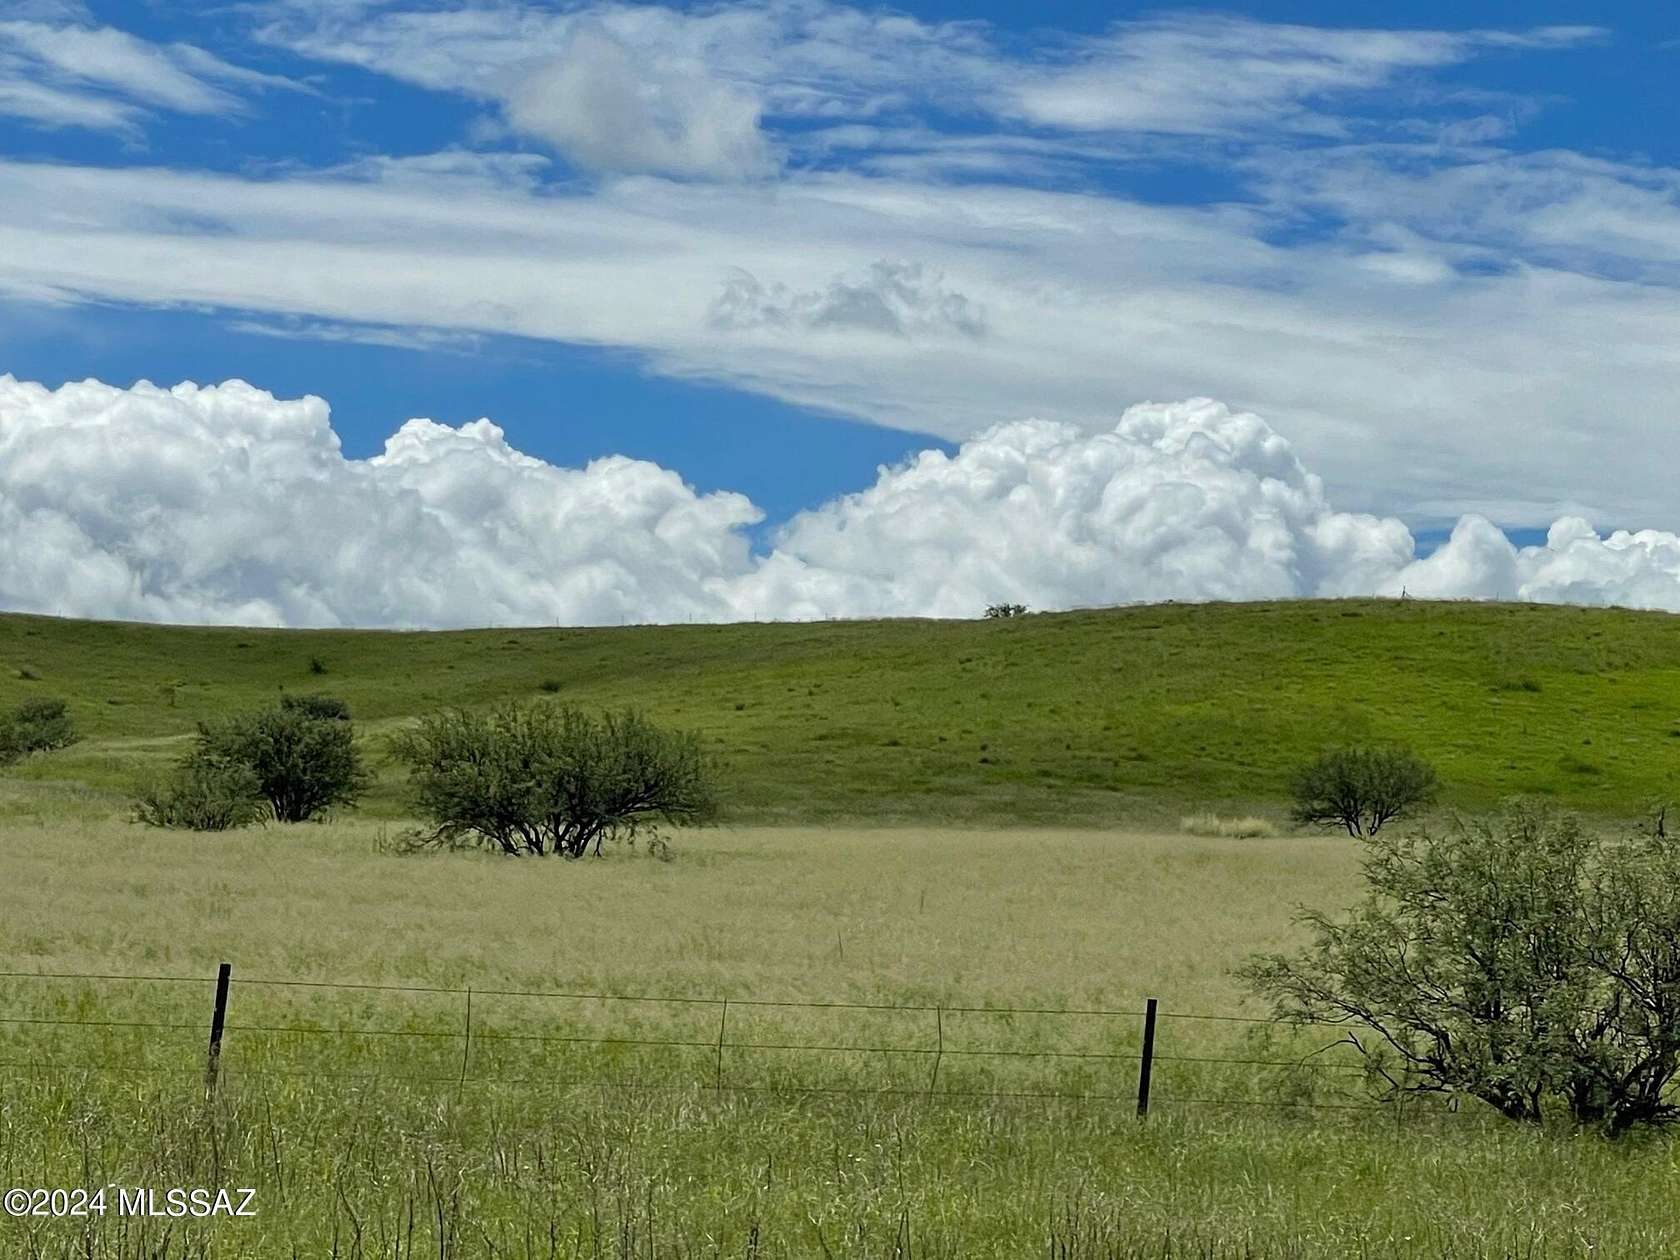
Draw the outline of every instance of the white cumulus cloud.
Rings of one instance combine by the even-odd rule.
[[[1042,609],[1160,599],[1237,599],[1345,593],[1395,571],[1413,558],[1412,536],[1397,520],[1333,512],[1318,479],[1304,470],[1285,441],[1258,418],[1206,400],[1129,408],[1112,431],[1091,435],[1070,424],[1031,420],[1000,426],[964,444],[955,456],[926,451],[906,467],[883,471],[873,487],[797,517],[782,533],[769,560],[742,585],[759,615],[817,616],[829,611],[871,615],[967,616],[1002,598]]]
[[[748,546],[738,530],[759,515],[739,494],[696,495],[675,474],[643,461],[611,456],[581,469],[557,468],[514,451],[488,420],[453,429],[421,419],[407,422],[372,460],[345,459],[322,399],[283,401],[241,382],[165,389],[142,383],[126,391],[90,381],[52,391],[0,375],[0,594],[5,607],[85,616],[276,625],[435,625],[672,620],[717,616],[727,606],[713,588],[719,580],[748,568]]]
[[[453,626],[895,615],[970,616],[999,599],[1046,609],[1127,602],[1379,594],[1623,604],[1680,611],[1680,536],[1653,530],[1600,535],[1581,518],[1559,519],[1542,546],[1518,547],[1485,518],[1467,515],[1435,553],[1418,559],[1409,529],[1393,518],[1337,511],[1286,440],[1259,418],[1206,399],[1133,406],[1106,432],[1043,419],[1001,424],[964,443],[954,455],[931,451],[879,474],[873,486],[801,514],[778,530],[767,553],[753,553],[745,530],[763,515],[739,493],[699,494],[670,469],[616,455],[568,469],[520,453],[488,419],[452,428],[419,418],[403,424],[372,459],[345,458],[321,398],[282,400],[247,384],[112,387],[91,380],[54,390],[0,375],[0,608],[84,616],[263,625]]]

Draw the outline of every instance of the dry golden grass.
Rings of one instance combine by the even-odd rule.
[[[1277,838],[1280,833],[1279,827],[1271,820],[1255,816],[1227,817],[1208,812],[1185,815],[1180,821],[1180,831],[1189,835],[1238,839],[1249,838]]]
[[[152,831],[127,823],[115,809],[93,818],[50,809],[36,819],[0,821],[0,951],[19,969],[213,974],[218,960],[232,960],[238,973],[368,982],[520,987],[570,987],[715,996],[1135,1005],[1146,994],[1187,1009],[1235,1009],[1243,997],[1226,973],[1249,953],[1291,941],[1295,903],[1345,904],[1356,890],[1356,851],[1347,841],[1319,837],[1240,841],[1135,832],[901,828],[721,828],[680,834],[670,863],[626,849],[577,863],[464,854],[399,855],[386,851],[397,827],[359,820],[204,835]]]

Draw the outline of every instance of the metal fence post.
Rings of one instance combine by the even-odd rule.
[[[219,966],[213,1016],[208,1049],[205,1086],[207,1097],[214,1094],[217,1082],[232,964],[224,961]]]
[[[935,1093],[943,1054],[943,1007],[935,1007],[936,1015],[937,1047],[930,1078],[929,1091],[930,1096]]]
[[[471,1039],[472,1023],[472,991],[470,985],[465,989],[465,1016],[463,1056],[457,1090],[458,1101],[467,1079],[472,1043]]]
[[[716,1053],[715,1080],[715,1089],[721,1094],[723,1086],[723,1050],[725,1042],[728,1008],[728,999],[724,998],[722,1003]]]
[[[1157,1013],[1157,998],[1147,998],[1137,1097],[1137,1114],[1141,1119],[1147,1116],[1149,1103]]]

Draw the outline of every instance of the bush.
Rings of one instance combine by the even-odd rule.
[[[0,764],[10,764],[32,753],[57,750],[77,742],[78,736],[63,699],[41,698],[26,701],[4,717],[0,717]]]
[[[483,844],[505,854],[557,854],[576,859],[610,839],[630,838],[663,822],[684,826],[706,820],[716,812],[713,790],[696,735],[660,729],[632,711],[595,717],[570,706],[510,704],[486,715],[454,710],[427,717],[396,743],[396,754],[408,765],[414,806],[433,825],[427,839],[434,844]]]
[[[289,697],[272,707],[200,725],[195,755],[211,762],[246,767],[254,774],[261,798],[267,801],[273,816],[280,822],[307,821],[334,807],[354,805],[368,780],[353,739],[353,729],[346,706],[330,697]]]
[[[351,720],[351,712],[347,703],[338,697],[322,694],[304,694],[300,695],[286,695],[281,698],[280,706],[283,710],[294,711],[315,719],[347,722]]]
[[[1407,748],[1379,747],[1346,747],[1327,751],[1297,773],[1293,786],[1292,820],[1297,823],[1343,827],[1353,837],[1376,835],[1383,825],[1432,800],[1436,785],[1436,771]]]
[[[195,752],[182,761],[172,776],[155,783],[140,793],[135,806],[136,820],[151,826],[202,831],[222,831],[262,820],[268,812],[255,772],[246,766],[222,761]]]
[[[1024,616],[1028,610],[1024,604],[1014,603],[998,603],[987,606],[982,617],[986,619],[1003,619]]]
[[[1224,818],[1212,813],[1201,813],[1182,817],[1180,821],[1181,830],[1187,834],[1209,837],[1232,838],[1275,838],[1279,833],[1278,827],[1267,819],[1250,816],[1235,818]]]
[[[1651,833],[1608,844],[1590,837],[1573,816],[1515,801],[1495,820],[1459,820],[1440,837],[1367,839],[1365,901],[1344,920],[1306,913],[1316,943],[1301,957],[1264,956],[1242,971],[1285,1021],[1342,1023],[1385,1094],[1439,1094],[1479,1098],[1510,1119],[1538,1122],[1557,1112],[1615,1135],[1637,1124],[1669,1122],[1680,1114],[1680,1098],[1667,1093],[1680,1067],[1680,844]]]

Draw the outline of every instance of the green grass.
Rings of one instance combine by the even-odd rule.
[[[1680,619],[1661,614],[1545,606],[1376,601],[1171,605],[969,622],[919,621],[410,633],[178,628],[0,616],[0,706],[42,693],[67,696],[87,741],[11,773],[119,791],[172,756],[196,720],[293,690],[329,690],[351,701],[377,755],[390,725],[439,706],[549,696],[593,706],[636,704],[662,719],[698,729],[720,760],[731,816],[740,821],[1144,822],[1169,826],[1185,811],[1275,809],[1293,767],[1331,741],[1386,739],[1411,743],[1440,768],[1447,803],[1481,807],[1510,792],[1536,792],[1599,815],[1631,815],[1671,789],[1680,758]],[[400,811],[400,782],[388,764],[367,809],[390,817]]]
[[[0,978],[0,1185],[255,1186],[256,1222],[0,1221],[0,1257],[123,1258],[699,1256],[1156,1257],[1662,1257],[1680,1254],[1680,1142],[1658,1134],[1621,1142],[1509,1126],[1478,1109],[1322,1110],[1369,1101],[1357,1072],[1286,1066],[1334,1038],[1194,1015],[1261,1015],[1230,973],[1248,954],[1298,941],[1293,905],[1346,906],[1358,893],[1357,846],[1340,835],[1197,836],[1176,829],[1266,831],[1293,765],[1336,739],[1404,739],[1438,764],[1450,803],[1479,807],[1511,791],[1541,792],[1612,821],[1667,791],[1680,744],[1680,621],[1659,615],[1522,606],[1342,602],[1135,609],[968,623],[928,622],[409,634],[200,630],[0,617],[0,707],[37,695],[65,695],[87,739],[0,774],[0,971],[189,976],[185,983]],[[153,832],[126,821],[128,785],[176,755],[197,721],[285,690],[329,690],[351,701],[375,759],[397,724],[440,705],[532,696],[641,707],[700,731],[720,760],[729,821],[680,836],[672,862],[623,848],[579,863],[392,851],[406,818],[390,765],[364,811],[327,823],[206,836]],[[206,1107],[201,1080],[213,972],[225,958],[235,969],[220,1087]],[[1162,1003],[1154,1109],[1144,1124],[1132,1115],[1141,1004],[1153,995]],[[445,992],[276,986],[277,978],[409,986]],[[700,999],[635,1003],[515,995],[515,991]],[[997,1014],[997,1007],[1105,1009],[1120,1015]],[[919,1008],[754,1007],[749,999]]]
[[[383,824],[364,820],[204,837],[144,831],[90,802],[13,784],[0,830],[0,955],[9,971],[176,974],[192,984],[0,980],[0,1018],[116,1021],[95,1027],[0,1022],[0,1184],[255,1187],[256,1221],[0,1222],[0,1254],[10,1257],[581,1256],[1278,1257],[1660,1257],[1680,1252],[1680,1145],[1658,1136],[1617,1143],[1428,1108],[1409,1113],[1292,1109],[1280,1102],[1364,1102],[1359,1077],[1189,1058],[1288,1060],[1331,1039],[1184,1016],[1257,1011],[1229,973],[1250,951],[1290,945],[1292,903],[1346,904],[1358,885],[1353,845],[1331,837],[1226,839],[1110,831],[860,828],[718,829],[686,835],[673,862],[628,853],[577,863],[383,852]],[[1154,1109],[1145,1124],[1133,1116],[1134,1061],[1033,1058],[962,1061],[958,1048],[1134,1053],[1138,1017],[946,1014],[942,1090],[1110,1094],[1112,1099],[931,1096],[926,1057],[737,1049],[737,1042],[928,1046],[936,1034],[929,1012],[732,1007],[722,1093],[711,1048],[520,1041],[534,1036],[709,1040],[719,1007],[517,997],[488,990],[597,991],[677,997],[1119,1009],[1162,999]],[[201,1077],[213,973],[222,958],[235,965],[218,1101],[203,1105]],[[286,977],[475,989],[470,1064],[462,1059],[463,994],[273,987]],[[382,1037],[280,1032],[300,1028],[388,1029]]]

